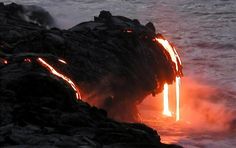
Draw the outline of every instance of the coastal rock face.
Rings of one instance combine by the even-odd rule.
[[[164,82],[172,83],[175,79],[176,73],[174,65],[169,56],[163,51],[163,47],[152,40],[156,37],[155,28],[151,22],[145,25],[140,24],[138,20],[133,20],[120,16],[112,16],[108,11],[102,11],[99,16],[94,18],[94,21],[85,22],[77,25],[67,30],[63,30],[56,28],[49,29],[49,26],[53,26],[53,22],[55,22],[47,12],[41,8],[33,9],[36,6],[22,6],[15,4],[4,5],[0,3],[0,49],[3,59],[6,55],[28,53],[32,53],[52,55],[65,60],[68,63],[65,69],[59,69],[78,84],[82,96],[85,101],[96,106],[107,110],[110,117],[125,121],[138,121],[136,105],[141,102],[149,93],[156,94],[163,90]],[[26,15],[29,10],[34,15],[30,17],[32,21],[28,21],[21,15]]]
[[[116,118],[122,120],[137,120],[137,115],[136,104],[142,100],[148,93],[157,93],[162,90],[162,83],[166,81],[171,83],[174,79],[176,72],[172,69],[173,65],[163,53],[160,46],[151,41],[155,36],[155,28],[150,22],[145,26],[141,25],[138,21],[119,16],[112,16],[109,12],[103,11],[92,21],[79,24],[68,30],[63,30],[55,28],[55,22],[48,12],[35,6],[23,6],[15,4],[4,5],[0,2],[0,146],[3,147],[62,147],[79,147],[84,148],[90,147],[107,148],[111,147],[120,148],[146,147],[151,148],[179,147],[180,146],[161,144],[159,136],[156,131],[142,124],[132,123],[123,123],[117,122],[107,116]],[[77,86],[79,89],[83,100],[77,100]],[[42,60],[49,65],[42,64]],[[107,110],[99,109],[96,107],[100,107]],[[93,107],[88,104],[98,106]]]

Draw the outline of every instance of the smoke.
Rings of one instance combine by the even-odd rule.
[[[23,6],[23,8],[24,12],[21,14],[19,15],[22,15],[23,19],[28,22],[31,22],[37,24],[41,26],[44,26],[48,28],[55,27],[57,26],[55,21],[53,17],[44,9],[38,6],[32,5],[25,5],[27,6]]]
[[[138,121],[139,119],[138,112],[137,108],[138,100],[142,99],[146,96],[148,92],[145,92],[136,88],[136,87],[131,88],[127,83],[127,82],[126,78],[116,76],[110,73],[102,78],[98,81],[93,83],[82,83],[80,84],[81,88],[80,90],[82,94],[83,98],[84,101],[89,103],[89,104],[106,110],[109,117],[110,117],[119,121],[124,121],[131,122]]]
[[[179,130],[184,131],[188,133],[192,133],[225,132],[232,132],[232,130],[235,130],[235,111],[230,105],[235,102],[232,100],[235,99],[236,95],[232,95],[222,88],[218,88],[215,86],[209,84],[201,83],[201,82],[189,77],[182,78],[181,91],[180,121],[177,123],[174,118],[170,120],[166,121],[162,114],[162,94],[155,97],[148,96],[144,102],[139,105],[140,112],[143,119],[143,122],[151,126],[165,131],[166,125],[174,127],[174,130]],[[171,85],[169,91],[170,105],[170,109],[173,113],[174,117],[175,107],[175,85]],[[172,123],[166,123],[170,121]],[[169,126],[166,130],[169,130]]]
[[[233,114],[234,112],[229,106],[231,100],[230,96],[227,96],[225,91],[228,91],[217,87],[206,84],[200,83],[190,78],[185,78],[183,79],[182,90],[182,105],[181,112],[182,120],[188,122],[190,128],[194,129],[195,132],[199,132],[208,131],[217,132],[226,131],[230,129],[232,124],[231,124],[234,118]]]
[[[38,6],[32,5],[19,5],[15,3],[6,4],[1,3],[1,6],[7,11],[11,12],[11,15],[18,19],[35,24],[42,26],[47,28],[56,27],[56,23],[50,13],[48,12],[43,8]]]

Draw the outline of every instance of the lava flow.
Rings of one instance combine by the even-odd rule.
[[[58,59],[58,61],[64,64],[66,64],[68,63],[64,60],[60,59]]]
[[[8,61],[6,60],[4,60],[4,64],[8,64]]]
[[[181,66],[181,61],[179,56],[175,48],[171,46],[169,42],[167,40],[160,37],[156,37],[155,40],[159,42],[169,54],[171,58],[172,62],[176,63],[175,64],[175,68],[178,73],[179,71],[179,69],[178,62]]]
[[[67,82],[72,87],[76,94],[76,98],[79,99],[81,99],[81,96],[79,90],[73,81],[66,76],[58,72],[49,64],[44,60],[41,58],[39,58],[37,59],[40,64],[46,68],[53,74],[58,77],[61,78]]]
[[[169,105],[168,92],[168,84],[166,83],[165,82],[164,87],[163,99],[164,105],[163,114],[167,116],[171,116],[171,113],[169,109]]]
[[[180,120],[180,79],[181,81],[180,77],[176,77],[176,121]]]
[[[179,64],[181,67],[181,61],[179,56],[175,48],[165,39],[161,36],[162,37],[156,37],[155,40],[157,42],[163,46],[163,47],[167,52],[169,54],[172,61],[175,65],[176,75],[176,109],[176,120],[177,122],[180,118],[180,80],[181,72],[179,68]],[[167,116],[171,116],[171,111],[169,110],[169,106],[168,89],[168,85],[166,82],[164,85],[164,91],[163,100],[164,104],[163,110],[163,114]]]

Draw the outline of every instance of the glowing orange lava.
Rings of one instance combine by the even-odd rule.
[[[169,106],[168,91],[168,84],[166,83],[165,82],[164,87],[163,100],[164,104],[162,105],[164,105],[163,114],[167,116],[171,116],[171,112],[169,110]]]
[[[31,59],[30,58],[26,58],[25,57],[24,62],[26,62],[30,63],[31,61]]]
[[[158,37],[156,37],[155,40],[159,42],[169,54],[171,58],[172,62],[176,63],[175,64],[175,68],[178,73],[179,69],[178,63],[181,64],[181,61],[179,56],[175,48],[171,46],[169,42],[166,40],[162,38]]]
[[[125,30],[124,31],[124,32],[131,33],[134,31],[131,29],[127,29]]]
[[[8,61],[6,60],[3,61],[4,64],[8,64]]]
[[[50,72],[58,77],[62,78],[64,80],[72,87],[76,94],[76,98],[78,99],[82,99],[81,98],[79,90],[73,81],[66,76],[58,72],[49,64],[44,60],[41,58],[36,59],[38,60],[41,65],[47,68]]]
[[[170,56],[172,61],[175,65],[176,74],[177,76],[175,82],[176,80],[176,113],[175,111],[176,117],[176,121],[180,120],[180,86],[179,67],[179,63],[180,65],[182,64],[179,56],[175,48],[165,39],[161,37],[155,37],[154,41],[156,41],[164,47],[164,48]],[[166,83],[164,84],[163,101],[164,103],[163,114],[167,116],[171,116],[171,113],[169,109],[169,105],[168,90],[168,84]]]
[[[66,64],[68,63],[64,60],[60,59],[58,59],[58,61],[64,64]]]
[[[180,79],[181,81],[180,77],[176,77],[176,121],[180,120]]]
[[[175,81],[176,85],[175,87],[176,91],[176,111],[175,113],[176,121],[179,121],[180,119],[180,79],[181,81],[180,77],[176,77],[176,83]],[[168,85],[166,82],[164,85],[163,100],[163,114],[167,116],[172,116],[171,113],[171,111],[169,109],[169,105],[168,90]]]

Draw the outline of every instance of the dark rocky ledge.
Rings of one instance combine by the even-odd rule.
[[[117,122],[109,118],[112,117],[122,120],[135,120],[137,114],[135,106],[137,103],[143,100],[144,96],[150,93],[157,93],[162,90],[162,85],[165,80],[170,83],[174,80],[176,73],[173,68],[173,63],[169,62],[168,57],[162,52],[161,47],[151,40],[156,36],[154,27],[151,22],[145,26],[141,25],[138,21],[119,16],[113,16],[108,12],[103,11],[94,21],[82,23],[67,30],[55,28],[55,22],[48,12],[36,6],[23,6],[15,4],[4,5],[0,2],[0,147],[15,147],[19,148],[36,147],[74,147],[89,148],[91,147],[102,148],[176,148],[180,146],[161,144],[159,136],[156,131],[142,124]],[[109,117],[106,111],[89,105],[89,104],[75,98],[75,92],[70,85],[60,78],[54,75],[46,68],[39,63],[38,59],[39,57],[51,64],[58,71],[64,74],[73,80],[78,85],[82,95],[89,103],[105,109],[108,111]],[[60,58],[65,60],[67,64],[58,61]]]
[[[91,106],[84,102],[79,100],[77,101],[74,95],[74,91],[62,80],[52,75],[35,61],[34,56],[31,57],[32,62],[25,62],[22,56],[14,57],[10,64],[1,68],[0,82],[1,86],[0,95],[0,144],[1,146],[22,148],[35,146],[40,147],[78,147],[85,148],[90,147],[107,148],[111,147],[118,148],[132,148],[141,147],[152,148],[179,147],[172,145],[167,145],[160,143],[160,138],[156,131],[142,124],[132,123],[120,123],[108,118],[105,111]],[[49,57],[44,57],[44,59],[49,59]]]

